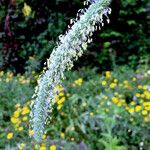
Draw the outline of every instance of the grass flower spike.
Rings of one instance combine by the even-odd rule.
[[[49,116],[49,113],[51,113],[53,108],[52,107],[54,103],[53,97],[57,95],[57,90],[56,85],[60,84],[62,80],[63,78],[64,80],[64,72],[67,70],[71,69],[73,66],[73,61],[77,60],[83,53],[87,48],[87,44],[92,42],[91,36],[92,36],[94,31],[98,30],[102,26],[104,26],[103,17],[104,16],[106,17],[108,24],[110,21],[107,15],[111,13],[111,8],[108,7],[109,3],[110,5],[110,0],[88,0],[83,3],[88,6],[90,7],[84,9],[80,9],[77,14],[77,18],[70,21],[71,25],[69,27],[68,25],[68,30],[65,35],[60,35],[59,37],[59,41],[57,45],[52,52],[50,57],[47,61],[47,68],[39,78],[38,82],[38,86],[36,88],[35,93],[33,96],[32,109],[31,118],[32,118],[31,122],[31,126],[34,132],[34,137],[37,142],[40,142],[43,134],[46,121]]]

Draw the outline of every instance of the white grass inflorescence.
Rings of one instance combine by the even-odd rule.
[[[71,26],[68,26],[68,31],[64,34],[66,35],[60,35],[59,37],[59,41],[57,45],[53,50],[53,51],[50,56],[50,57],[47,61],[47,69],[43,71],[43,74],[39,77],[37,86],[35,89],[35,94],[33,95],[33,99],[31,109],[32,107],[31,116],[31,128],[33,129],[34,133],[34,137],[37,142],[41,141],[42,134],[44,133],[46,120],[49,116],[49,113],[51,113],[53,108],[54,100],[54,96],[57,94],[56,89],[56,85],[60,84],[62,80],[63,78],[64,80],[64,73],[66,70],[70,70],[73,66],[73,61],[77,60],[83,53],[87,48],[87,44],[92,42],[91,36],[93,35],[93,32],[101,28],[101,26],[104,26],[103,17],[104,15],[106,18],[108,24],[110,21],[107,15],[111,13],[111,8],[108,7],[110,3],[111,0],[87,0],[83,3],[89,7],[87,8],[78,10],[77,17],[76,19],[72,19],[70,20]]]

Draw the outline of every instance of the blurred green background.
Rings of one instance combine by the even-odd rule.
[[[29,118],[31,98],[34,92],[34,88],[37,83],[38,76],[41,72],[45,61],[50,55],[58,40],[58,36],[65,33],[71,18],[75,18],[78,10],[85,7],[82,1],[76,0],[0,0],[0,104],[0,150],[56,150],[137,150],[150,150],[150,54],[150,4],[148,0],[113,0],[111,4],[112,12],[110,16],[111,24],[105,24],[104,28],[100,31],[95,32],[93,36],[93,42],[89,45],[86,53],[75,63],[72,71],[65,74],[68,79],[64,81],[62,86],[58,85],[58,95],[54,106],[54,110],[51,115],[52,119],[46,126],[47,133],[43,135],[42,143],[36,143],[32,137],[34,133],[29,128]]]

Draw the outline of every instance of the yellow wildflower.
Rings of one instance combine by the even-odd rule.
[[[61,92],[60,91],[59,96],[63,97],[61,96],[64,96],[64,94],[65,93]]]
[[[28,114],[30,111],[28,107],[26,106],[25,105],[22,109],[22,115]]]
[[[29,105],[32,103],[29,101],[28,100],[26,104]]]
[[[142,115],[147,115],[148,114],[147,110],[143,110],[142,113]]]
[[[128,81],[126,80],[122,82],[125,84],[128,84]]]
[[[14,117],[11,117],[11,122],[15,124],[16,123],[20,120],[19,119]]]
[[[138,85],[138,87],[137,85],[138,89],[142,89],[142,85]]]
[[[90,112],[90,116],[93,116],[95,114],[92,112]]]
[[[22,10],[22,11],[25,17],[30,15],[31,11],[32,11],[30,6],[25,3],[24,2],[24,6]]]
[[[18,102],[15,106],[16,108],[20,107],[20,104]]]
[[[106,78],[110,78],[111,76],[111,72],[110,71],[106,71],[105,74]]]
[[[23,129],[23,127],[19,127],[18,130],[18,131],[22,131]]]
[[[63,97],[59,100],[58,100],[57,104],[59,105],[63,103],[65,101],[65,97]]]
[[[138,98],[141,96],[140,93],[137,93],[134,95]]]
[[[102,81],[101,83],[104,87],[107,83],[106,81]]]
[[[19,150],[23,150],[25,146],[24,142],[23,144],[22,142],[19,147]]]
[[[139,105],[138,104],[135,108],[135,111],[138,112],[141,110],[141,106]]]
[[[146,106],[150,106],[150,102],[143,102],[143,105]]]
[[[40,150],[46,150],[46,146],[44,145],[43,144],[40,148]]]
[[[117,106],[122,106],[122,102],[120,100],[117,104]]]
[[[0,76],[3,76],[4,75],[4,71],[0,71]]]
[[[135,102],[133,101],[130,103],[133,107],[135,104]]]
[[[148,86],[146,85],[144,85],[143,88],[143,90],[147,90]]]
[[[146,91],[144,91],[145,98],[150,99],[150,92]]]
[[[110,86],[110,88],[115,88],[116,87],[116,83],[111,83]]]
[[[73,131],[76,129],[73,127],[70,129]]]
[[[61,104],[57,106],[57,110],[60,110],[61,109],[63,105]]]
[[[14,113],[14,117],[17,118],[19,117],[20,113],[19,111],[15,111]]]
[[[128,111],[130,113],[134,113],[134,108],[129,108]]]
[[[114,79],[114,82],[117,83],[119,81],[116,79]]]
[[[64,137],[65,135],[62,131],[60,135],[62,137]]]
[[[112,97],[112,102],[116,104],[117,103],[119,102],[119,99],[116,97]]]
[[[83,82],[83,80],[84,79],[80,78],[79,79],[74,81],[75,84],[79,86],[81,86]]]
[[[21,119],[24,121],[25,121],[29,118],[26,116],[25,116]]]
[[[87,105],[87,103],[85,101],[82,105],[84,106],[82,107],[86,107]]]
[[[146,117],[144,117],[144,121],[146,122],[150,121],[150,118]]]
[[[131,79],[134,81],[136,81],[136,78],[134,77]]]
[[[29,136],[31,136],[35,133],[34,132],[33,130],[29,130]]]
[[[43,134],[42,137],[43,140],[47,139],[46,138],[46,134]]]
[[[51,145],[49,150],[56,150],[56,146],[55,145]]]
[[[13,133],[11,132],[10,131],[7,135],[7,139],[11,139],[13,137]]]

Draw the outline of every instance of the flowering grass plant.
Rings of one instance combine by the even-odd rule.
[[[47,123],[48,116],[50,118],[49,114],[51,113],[53,108],[54,100],[53,100],[56,94],[57,96],[57,90],[56,86],[57,84],[61,84],[61,80],[64,79],[64,74],[65,70],[70,70],[73,66],[73,61],[78,59],[86,49],[87,48],[87,44],[92,42],[91,35],[92,37],[93,32],[97,30],[97,27],[104,26],[103,16],[107,17],[107,21],[109,24],[109,19],[107,15],[111,13],[111,9],[107,6],[110,4],[110,0],[95,0],[89,1],[89,0],[84,3],[86,4],[91,3],[91,5],[87,8],[89,9],[79,10],[78,17],[76,22],[74,22],[72,18],[71,23],[72,24],[73,22],[73,24],[66,33],[65,35],[60,35],[58,44],[51,54],[50,58],[47,61],[47,70],[42,74],[38,80],[38,85],[35,90],[35,94],[33,95],[33,99],[35,99],[32,103],[33,106],[31,116],[32,120],[31,121],[31,127],[33,128],[34,132],[34,137],[37,142],[41,141],[42,134],[44,133],[45,124]]]

